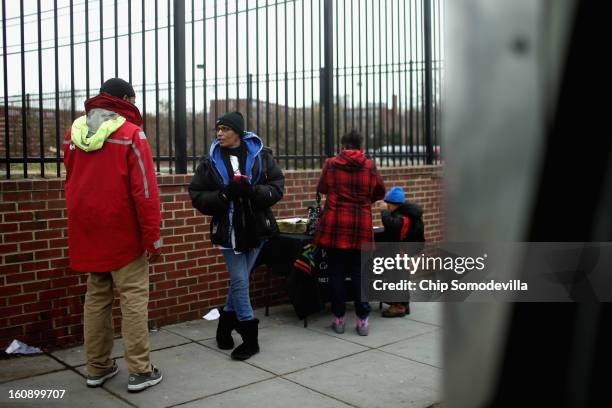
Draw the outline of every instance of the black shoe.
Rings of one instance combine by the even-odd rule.
[[[223,310],[223,307],[219,308],[220,317],[218,323],[216,334],[216,339],[218,348],[225,350],[229,350],[234,348],[234,342],[231,333],[235,328],[237,320],[235,312],[227,312]]]
[[[242,321],[238,321],[236,325],[236,329],[243,339],[243,343],[234,349],[230,357],[235,360],[245,360],[256,354],[260,351],[258,343],[258,327],[259,319],[251,319],[253,320]]]

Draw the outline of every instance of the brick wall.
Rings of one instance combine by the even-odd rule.
[[[32,345],[53,346],[64,346],[82,341],[82,315],[84,296],[86,289],[86,275],[68,269],[67,248],[67,223],[62,179],[0,180],[0,212],[2,219],[0,226],[0,347],[5,347],[14,337]],[[209,217],[202,216],[191,207],[187,189],[191,176],[166,175],[158,177],[162,206],[162,236],[164,240],[163,258],[151,267],[149,317],[151,326],[159,326],[199,318],[211,308],[223,304],[227,291],[229,279],[220,251],[212,247],[209,241]],[[442,166],[421,166],[381,169],[386,186],[403,185],[408,191],[409,198],[421,204],[425,210],[426,235],[428,240],[442,240],[441,182]],[[286,171],[286,196],[275,207],[276,217],[305,216],[307,206],[312,204],[319,171]],[[262,306],[265,299],[264,271],[261,267],[254,274],[251,286],[252,299],[255,306]],[[281,276],[272,279],[271,299],[276,304],[286,301],[285,280]],[[119,305],[117,299],[113,307],[114,325],[119,333],[120,321]],[[378,211],[375,211],[375,224],[380,224]]]

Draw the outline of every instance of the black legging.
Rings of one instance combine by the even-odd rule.
[[[333,249],[326,249],[327,255],[330,294],[331,298],[332,312],[336,317],[340,317],[344,316],[346,309],[345,303],[346,301],[345,278],[348,275],[351,279],[351,293],[354,300],[356,314],[361,319],[366,318],[369,314],[371,309],[369,303],[365,302],[361,302],[361,252],[357,250]]]

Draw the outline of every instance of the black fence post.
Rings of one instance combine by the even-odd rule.
[[[323,74],[321,80],[324,92],[325,118],[325,153],[328,158],[334,156],[334,135],[333,90],[333,4],[332,0],[324,0],[324,67],[322,71]]]
[[[423,0],[424,6],[423,10],[424,26],[424,40],[425,62],[425,126],[426,158],[426,163],[429,165],[433,164],[433,145],[432,122],[432,106],[433,102],[432,85],[432,48],[431,15],[431,0]]]
[[[175,166],[176,174],[187,174],[186,132],[187,128],[186,113],[186,90],[185,35],[185,4],[184,0],[174,0],[174,75],[175,107],[175,145],[176,161]]]

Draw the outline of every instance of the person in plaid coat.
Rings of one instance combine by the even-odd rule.
[[[319,192],[326,195],[325,206],[321,215],[313,241],[315,245],[327,250],[332,309],[335,318],[331,328],[338,333],[343,333],[345,325],[345,306],[346,296],[344,283],[346,274],[350,274],[352,295],[355,301],[356,321],[356,330],[361,335],[368,335],[368,318],[371,306],[366,302],[361,302],[361,271],[360,262],[362,245],[373,242],[372,215],[372,204],[385,196],[385,188],[381,176],[372,160],[367,159],[361,147],[362,136],[353,130],[341,138],[342,149],[339,154],[325,162],[317,188]]]

